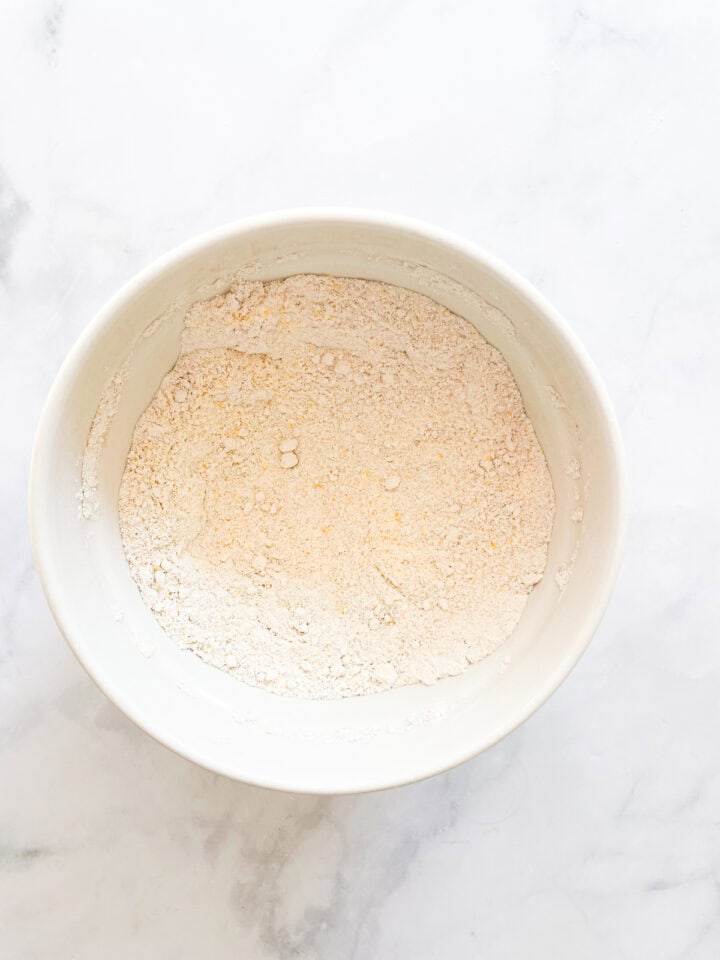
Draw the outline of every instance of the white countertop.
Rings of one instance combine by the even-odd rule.
[[[6,452],[0,477],[2,602],[0,676],[0,949],[3,960],[355,958],[613,960],[703,960],[720,956],[720,646],[718,642],[718,356],[720,320],[720,136],[718,129],[720,10],[715,2],[462,2],[185,2],[6,0],[0,6],[0,383]],[[627,555],[610,609],[591,647],[567,682],[540,712],[496,748],[453,772],[416,786],[358,798],[300,798],[249,787],[206,773],[154,743],[108,703],[76,663],[52,621],[32,567],[24,495],[32,436],[44,395],[67,349],[104,300],[130,275],[172,245],[221,222],[276,207],[329,203],[383,208],[430,220],[483,244],[529,277],[571,321],[605,376],[621,421],[633,483]]]

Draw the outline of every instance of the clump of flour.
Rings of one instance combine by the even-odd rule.
[[[554,514],[554,494],[547,465],[506,361],[469,323],[422,295],[378,282],[305,275],[274,282],[238,281],[227,294],[196,303],[187,313],[180,356],[136,426],[120,490],[120,531],[131,572],[144,599],[165,631],[183,647],[248,683],[296,697],[339,698],[455,675],[495,650],[514,631],[530,591],[543,575]]]

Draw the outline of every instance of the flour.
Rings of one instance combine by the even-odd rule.
[[[107,429],[117,410],[122,391],[126,381],[127,373],[125,369],[114,375],[103,395],[91,425],[81,466],[80,512],[84,519],[93,519],[97,517],[99,509],[98,496],[98,473],[101,456],[105,446]]]
[[[238,281],[227,294],[194,304],[186,316],[180,356],[136,426],[120,490],[119,511],[122,543],[141,595],[167,633],[182,646],[247,683],[296,697],[339,698],[455,675],[493,651],[513,632],[532,588],[543,576],[554,513],[554,495],[547,465],[507,363],[469,324],[425,296],[377,282],[304,275],[273,282]]]

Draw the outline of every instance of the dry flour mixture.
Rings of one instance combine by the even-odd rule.
[[[315,698],[346,697],[456,675],[497,648],[516,626],[530,591],[543,575],[554,514],[554,494],[547,465],[507,363],[468,323],[424,296],[378,282],[303,275],[273,282],[238,281],[227,294],[197,303],[187,313],[180,356],[136,426],[120,490],[120,530],[130,569],[144,599],[163,628],[179,644],[241,680],[286,695]]]

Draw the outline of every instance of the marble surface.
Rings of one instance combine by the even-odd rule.
[[[456,0],[237,3],[230,0],[94,3],[89,0],[3,0],[0,9],[0,382],[4,444],[1,490],[0,807],[0,953],[5,960],[40,958],[356,958],[504,958],[701,960],[720,956],[720,645],[718,641],[718,374],[720,271],[719,6],[713,2],[518,0],[495,4]],[[330,203],[384,208],[433,221],[481,242],[530,277],[572,322],[605,376],[621,420],[633,483],[627,555],[610,609],[589,651],[561,690],[524,726],[483,757],[423,784],[371,796],[320,799],[265,792],[206,773],[152,742],[105,700],[75,662],[51,619],[33,570],[26,521],[26,481],[32,436],[44,396],[64,354],[98,307],[124,280],[167,248],[197,232],[242,215],[285,206]]]

